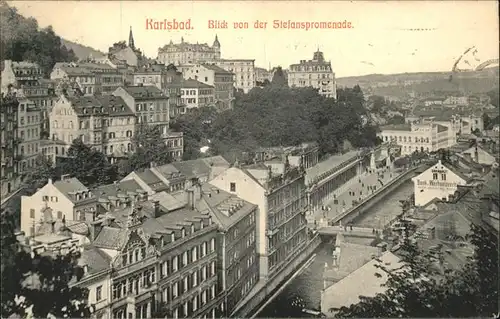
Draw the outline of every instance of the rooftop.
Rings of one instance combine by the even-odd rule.
[[[388,125],[385,125],[380,128],[383,131],[411,131],[411,124],[392,124]]]
[[[181,87],[184,88],[199,88],[197,89],[209,88],[213,89],[214,87],[215,86],[208,85],[193,79],[182,80]]]
[[[219,74],[223,74],[232,75],[233,73],[223,69],[218,66],[211,64],[202,64],[202,66]]]
[[[139,85],[137,86],[126,86],[122,88],[135,99],[140,99],[144,100],[149,99],[166,99],[169,97],[164,96],[161,90],[159,89],[155,86],[146,85],[146,86]]]
[[[336,168],[343,163],[351,160],[357,158],[358,154],[358,151],[350,151],[344,154],[336,155],[332,155],[327,159],[318,163],[312,167],[308,168],[306,171],[306,184],[310,184],[312,182],[317,178],[319,178],[322,174],[326,173],[331,170]]]

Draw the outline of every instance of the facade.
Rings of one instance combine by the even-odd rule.
[[[255,72],[255,82],[260,84],[262,85],[267,79],[267,81],[271,81],[270,78],[270,72],[264,68],[256,67],[254,68]]]
[[[223,69],[234,74],[234,87],[239,90],[241,90],[245,93],[248,93],[251,89],[255,87],[255,59],[221,59],[211,62]]]
[[[334,192],[340,187],[350,180],[364,172],[365,163],[360,155],[357,151],[352,151],[341,155],[334,155],[323,161],[311,167],[306,170],[305,184],[307,188],[307,198],[309,209],[312,211],[319,209],[323,206],[323,203],[334,198]]]
[[[17,137],[19,141],[18,147],[18,154],[20,158],[18,171],[21,175],[28,171],[36,168],[36,158],[39,152],[40,142],[40,135],[43,121],[42,120],[42,113],[40,108],[30,99],[20,96],[19,98],[18,121],[17,125],[18,135]]]
[[[178,71],[177,67],[170,63],[166,68],[166,79],[165,92],[169,99],[169,110],[170,118],[175,117],[180,114],[184,114],[186,111],[186,106],[182,102],[182,96],[181,85],[183,81],[183,77],[182,72]]]
[[[123,76],[118,70],[107,64],[101,63],[62,63],[58,62],[55,65],[50,75],[51,80],[59,80],[63,79],[77,83],[81,91],[84,95],[105,94],[111,94],[119,87],[124,85],[124,80]]]
[[[291,64],[288,71],[288,85],[291,87],[312,87],[319,90],[319,94],[327,97],[336,98],[336,85],[335,74],[332,68],[331,62],[325,60],[322,52],[318,51],[314,53],[313,59],[308,61],[302,59],[299,64]]]
[[[221,111],[232,109],[234,98],[234,74],[223,69],[215,65],[203,64],[197,64],[183,71],[183,75],[184,79],[188,79],[196,80],[208,85],[214,86],[215,90],[215,106]]]
[[[405,117],[406,123],[410,123],[424,121],[428,121],[432,120],[434,123],[447,126],[454,135],[467,135],[476,129],[482,132],[484,129],[484,124],[482,114],[473,112],[456,112],[452,110],[448,111],[440,109],[430,110],[417,111]]]
[[[284,169],[284,173],[279,175],[272,173],[271,168],[259,163],[245,168],[235,167],[229,168],[213,179],[209,183],[227,192],[234,194],[243,199],[258,206],[259,212],[257,219],[257,252],[259,256],[260,279],[265,280],[270,279],[299,254],[301,249],[307,242],[307,222],[305,218],[307,207],[304,180],[305,171],[298,167]]]
[[[206,182],[199,190],[201,197],[195,206],[201,211],[208,209],[213,220],[218,226],[217,244],[218,262],[218,287],[224,295],[225,311],[225,317],[232,313],[238,303],[243,299],[259,280],[259,267],[256,246],[256,220],[258,212],[258,207],[234,195],[214,187]]]
[[[43,231],[44,222],[50,219],[56,228],[61,226],[65,222],[91,220],[96,211],[96,198],[90,190],[75,178],[70,178],[64,177],[59,181],[53,182],[48,179],[48,183],[34,194],[30,196],[21,196],[21,230],[28,237],[32,237],[37,235]]]
[[[145,65],[137,69],[133,74],[133,86],[144,85],[152,85],[157,87],[158,89],[163,90],[165,86],[166,80],[164,77],[165,75],[165,66],[161,64],[154,64],[150,65]]]
[[[441,160],[439,162],[422,173],[412,179],[414,186],[415,206],[424,206],[436,198],[441,200],[446,201],[455,193],[459,185],[466,185],[469,178],[459,172],[450,165],[446,163],[442,163]]]
[[[426,107],[436,105],[443,105],[443,104],[445,100],[444,98],[434,97],[436,98],[427,98],[423,100],[423,103]]]
[[[401,148],[401,155],[408,155],[416,151],[424,152],[434,152],[440,149],[448,148],[456,144],[456,136],[450,131],[448,127],[429,121],[430,122],[425,121],[422,123],[418,123],[395,125],[388,125],[381,127],[381,131],[377,135],[385,142],[391,141],[402,147]]]
[[[0,176],[1,186],[1,197],[4,198],[8,195],[17,190],[20,183],[19,172],[19,166],[18,164],[20,159],[19,152],[19,146],[20,140],[18,136],[18,120],[19,102],[16,97],[10,94],[3,95],[3,92],[1,97],[0,118],[1,165],[1,172]]]
[[[268,161],[277,158],[284,160],[288,159],[288,163],[292,166],[298,167],[301,166],[307,169],[314,166],[318,163],[319,155],[319,148],[316,142],[309,143],[304,143],[298,146],[278,147],[261,148],[256,151],[254,160],[259,161]]]
[[[194,63],[202,63],[215,60],[219,60],[221,57],[221,45],[216,34],[212,47],[205,43],[201,44],[194,44],[186,42],[181,37],[181,43],[175,45],[172,41],[168,44],[158,49],[158,55],[157,60],[166,65],[171,64],[178,65]]]
[[[215,89],[213,86],[205,84],[196,80],[188,79],[190,80],[183,80],[181,86],[181,101],[182,105],[185,105],[187,109],[193,108],[208,107],[214,105],[215,101]]]
[[[4,60],[4,68],[1,73],[1,92],[6,94],[9,90],[9,87],[16,88],[20,88],[24,86],[30,86],[37,85],[40,79],[43,78],[43,72],[39,65],[35,63],[24,61],[18,62],[14,62],[10,60]]]
[[[443,102],[443,104],[450,105],[463,106],[467,106],[469,101],[467,96],[448,96]]]

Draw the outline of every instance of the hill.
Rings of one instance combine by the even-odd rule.
[[[374,74],[362,76],[338,78],[336,83],[340,87],[351,87],[357,84],[368,93],[378,95],[400,97],[406,97],[412,93],[419,95],[455,93],[469,94],[480,93],[485,93],[499,86],[499,67],[493,67],[478,71],[474,71],[454,73],[450,72],[433,72],[413,73],[391,74]]]
[[[67,40],[63,38],[61,38],[61,45],[65,46],[68,50],[72,49],[75,55],[79,60],[88,58],[91,54],[93,58],[99,58],[104,56],[106,54],[102,52],[88,46],[85,46],[78,43]]]

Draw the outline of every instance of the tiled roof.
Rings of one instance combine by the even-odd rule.
[[[136,193],[140,190],[142,190],[141,186],[134,180],[127,180],[119,182],[116,184],[112,184],[102,185],[94,189],[93,191],[96,197],[100,198],[101,197],[116,196],[120,193],[124,193],[131,192]]]
[[[92,96],[70,97],[67,98],[71,104],[73,108],[78,115],[104,114],[112,116],[127,116],[125,115],[133,116],[134,114],[128,106],[121,97],[117,97],[112,95],[104,95],[102,96]]]
[[[218,66],[210,64],[202,64],[202,66],[219,74],[223,74],[232,75],[233,73],[226,70]]]
[[[160,166],[154,167],[154,170],[158,173],[165,177],[167,180],[179,178],[185,178],[185,176],[183,175],[172,164],[167,164]]]
[[[86,223],[85,222],[68,220],[67,222],[66,220],[66,228],[73,233],[83,235],[88,235],[89,231],[89,229]]]
[[[197,207],[200,211],[209,210],[214,218],[214,221],[218,222],[222,228],[227,229],[239,221],[256,208],[256,206],[234,195],[219,189],[207,183],[202,185],[202,200],[197,203]]]
[[[326,309],[323,311],[328,313],[328,309],[333,308],[347,307],[358,302],[360,294],[367,297],[372,297],[379,293],[383,293],[387,288],[381,286],[387,279],[387,274],[374,266],[378,264],[378,260],[372,260],[350,274],[346,277],[335,284],[325,289],[322,298],[322,309]],[[378,258],[389,268],[396,268],[400,263],[400,259],[395,255],[388,251]],[[381,277],[375,276],[375,273],[379,273]]]
[[[125,245],[128,240],[128,233],[125,229],[116,228],[105,226],[99,233],[96,239],[94,240],[93,245],[99,248],[112,249],[116,250],[121,248]]]
[[[69,193],[86,191],[90,190],[84,185],[76,178],[66,178],[63,180],[57,181],[53,183],[54,187],[55,187],[69,199],[74,202],[75,202],[73,195]]]
[[[96,273],[110,268],[111,261],[111,257],[109,256],[98,248],[90,246],[83,251],[81,263],[87,265],[90,273]]]
[[[166,212],[177,210],[185,206],[186,205],[186,201],[181,201],[179,200],[173,196],[165,192],[160,192],[154,194],[150,196],[150,200],[153,201],[159,201],[160,206],[162,206]]]
[[[211,171],[211,166],[225,166],[229,167],[229,163],[221,156],[212,157],[199,159],[172,163],[174,167],[188,178],[192,178],[204,176],[208,176]]]
[[[145,85],[147,86],[142,86],[138,85],[140,86],[127,86],[123,87],[124,90],[135,99],[137,100],[160,99],[167,99],[167,98],[162,92],[162,91],[155,86]]]
[[[388,125],[385,125],[380,128],[383,131],[411,131],[411,124],[392,124]]]
[[[136,173],[148,186],[160,183],[164,183],[149,169],[144,169],[146,170],[136,172]]]
[[[181,88],[199,88],[197,89],[209,88],[213,89],[215,87],[204,83],[200,82],[196,80],[190,79],[186,79],[188,80],[183,80],[181,84]]]
[[[321,175],[338,166],[349,159],[354,158],[358,155],[358,151],[350,151],[346,153],[339,155],[335,155],[331,156],[327,159],[318,163],[312,167],[308,168],[306,171],[306,184],[310,183],[313,180]]]

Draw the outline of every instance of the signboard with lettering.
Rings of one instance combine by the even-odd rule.
[[[459,183],[453,182],[448,182],[432,180],[430,181],[421,180],[417,180],[417,185],[422,188],[441,188],[439,189],[446,188],[453,189],[457,188],[458,184]]]

